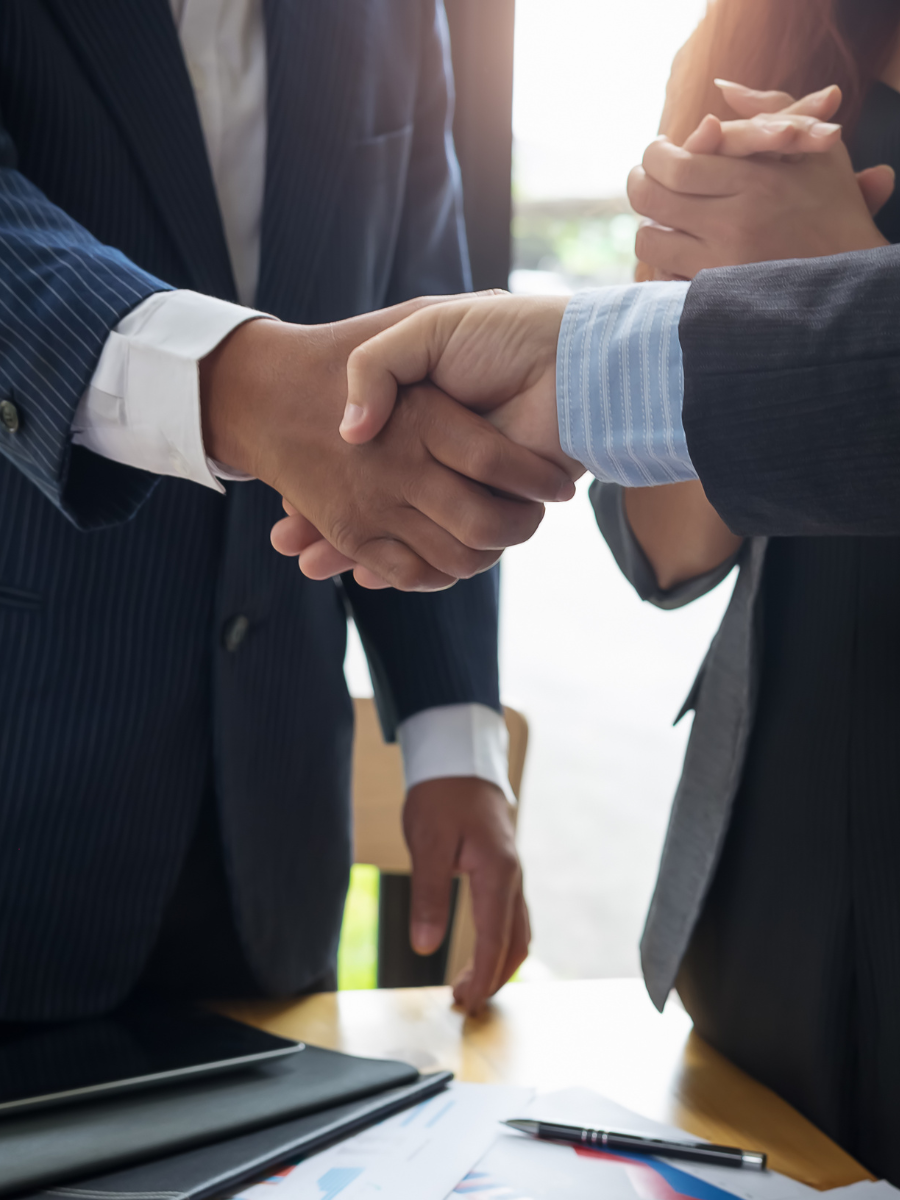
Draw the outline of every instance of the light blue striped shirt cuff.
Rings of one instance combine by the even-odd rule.
[[[678,326],[690,284],[652,282],[584,291],[575,295],[566,310],[560,332],[557,363],[557,401],[561,447],[569,456],[578,460],[601,481],[632,487],[643,487],[697,479],[688,451],[682,420],[684,377]]]

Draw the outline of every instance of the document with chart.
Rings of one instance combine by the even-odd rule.
[[[534,1093],[529,1089],[502,1086],[454,1083],[445,1091],[426,1101],[305,1160],[238,1194],[238,1200],[375,1200],[445,1200],[496,1139],[502,1121],[528,1105]]]

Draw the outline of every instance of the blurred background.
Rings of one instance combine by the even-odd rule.
[[[671,726],[729,599],[732,580],[687,609],[669,614],[641,604],[619,573],[595,525],[583,482],[573,502],[550,509],[535,539],[505,554],[502,569],[502,698],[525,714],[532,728],[520,810],[519,841],[533,926],[532,955],[521,971],[522,978],[628,976],[639,975],[638,944],[692,717]],[[477,286],[506,286],[520,293],[560,293],[632,279],[636,220],[625,198],[625,178],[657,131],[671,60],[705,11],[703,0],[447,0],[459,92],[456,128]],[[339,962],[341,987],[374,987],[379,877],[373,868],[355,867]],[[370,676],[353,630],[345,668],[353,695],[371,695]]]

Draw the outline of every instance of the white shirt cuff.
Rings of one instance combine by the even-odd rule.
[[[495,784],[512,804],[517,803],[508,779],[508,733],[503,715],[482,704],[455,704],[423,710],[399,724],[397,733],[403,757],[407,791],[417,783],[436,778],[473,776]]]
[[[122,319],[106,340],[94,375],[76,411],[72,427],[73,442],[115,461],[153,473],[185,478],[219,491],[224,490],[216,475],[232,479],[248,478],[208,460],[202,440],[198,363],[240,324],[267,314],[186,290],[178,290],[153,294]]]

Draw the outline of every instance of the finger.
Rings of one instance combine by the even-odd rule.
[[[499,987],[510,949],[517,898],[521,888],[521,872],[516,861],[504,865],[493,861],[489,871],[473,871],[469,876],[476,933],[474,957],[464,1002],[468,1012],[473,1015],[481,1011],[486,1001]]]
[[[399,386],[424,381],[436,366],[448,341],[471,306],[471,300],[464,303],[451,302],[428,311],[419,311],[355,348],[348,358],[348,396],[340,431],[343,438],[352,444],[360,444],[370,440],[382,429],[394,407]]]
[[[843,101],[843,95],[839,86],[831,85],[825,88],[807,95],[792,103],[784,110],[788,113],[795,113],[814,117],[822,121],[827,121],[834,117],[840,108]]]
[[[396,519],[396,533],[403,543],[428,563],[456,579],[470,578],[494,566],[506,545],[519,544],[510,541],[500,545],[481,544],[494,540],[503,541],[505,536],[511,536],[509,519],[503,524],[503,514],[494,515],[494,506],[519,504],[514,501],[501,501],[468,481],[452,477],[452,492],[440,486],[440,480],[436,480],[433,487],[423,484],[415,489],[416,503]],[[520,505],[528,510],[528,527],[536,529],[541,520],[532,521],[532,509],[540,506]],[[475,509],[475,512],[460,513],[463,508]],[[456,534],[461,533],[471,540],[464,540]]]
[[[360,586],[369,590],[377,590],[389,588],[391,585],[386,581],[367,568],[358,566],[353,571],[354,579]]]
[[[307,578],[320,581],[332,578],[356,567],[355,561],[342,554],[323,538],[319,538],[301,551],[298,555],[298,567]]]
[[[434,953],[441,945],[446,934],[449,917],[457,845],[434,839],[422,846],[411,847],[412,866],[410,916],[410,943],[415,953],[423,955]]]
[[[284,504],[286,512],[291,507],[291,514],[277,522],[271,530],[270,539],[275,550],[282,555],[294,557],[300,554],[309,546],[321,538],[320,531],[285,500]]]
[[[296,515],[298,510],[288,501],[286,497],[282,496],[282,506],[285,513],[289,516]]]
[[[571,476],[566,470],[538,454],[515,443],[486,419],[464,407],[435,387],[411,389],[402,401],[416,413],[425,446],[437,461],[466,478],[525,501],[549,502],[566,501],[573,497],[576,489]],[[546,401],[555,408],[555,396],[551,392]],[[559,453],[556,418],[552,423]],[[547,445],[547,452],[552,454],[554,447]]]
[[[839,124],[822,122],[813,117],[786,113],[776,115],[723,123],[717,153],[726,157],[747,157],[758,154],[800,154],[824,152],[841,140],[842,128]]]
[[[376,537],[353,549],[357,562],[357,570],[365,569],[373,574],[362,578],[376,578],[383,585],[410,592],[429,592],[443,590],[457,583],[457,577],[448,574],[432,566],[428,561],[402,542],[391,537]],[[307,574],[307,555],[311,556],[310,570],[317,570],[313,578],[329,578],[326,565],[317,571],[319,543],[301,555],[298,561],[302,570]]]
[[[649,176],[642,167],[635,167],[630,174],[627,183],[627,196],[634,210],[641,216],[659,225],[677,230],[698,237],[707,226],[707,210],[710,198],[701,196],[687,195],[668,189]]]
[[[751,117],[761,113],[770,113],[779,112],[793,104],[795,99],[789,94],[781,91],[759,91],[735,82],[718,78],[713,81],[728,104],[741,117]]]
[[[708,260],[705,245],[698,239],[677,231],[649,224],[645,224],[639,228],[636,240],[637,253],[641,260],[647,262],[666,276],[692,280],[699,271],[715,265]]]
[[[874,217],[891,197],[895,189],[896,176],[893,168],[887,164],[882,164],[857,173],[857,180],[870,214]]]
[[[506,959],[496,979],[492,995],[507,982],[527,959],[531,936],[530,920],[524,895],[520,892],[515,902],[510,943]],[[453,982],[453,995],[455,1003],[467,1009],[474,998],[471,995],[473,972],[473,963],[469,962]]]
[[[524,543],[532,537],[543,520],[544,508],[541,504],[493,495],[482,486],[460,476],[446,472],[446,476],[435,472],[408,482],[406,495],[410,504],[428,519],[429,531],[436,529],[445,530],[464,553],[457,552],[454,547],[434,538],[435,552],[445,554],[452,564],[467,570],[458,577],[467,577],[487,568],[482,565],[473,570],[474,560],[470,558],[475,552],[497,554],[508,547]],[[419,543],[415,548],[430,560]],[[409,537],[404,527],[404,541]],[[449,477],[453,486],[446,485]]]
[[[390,538],[382,538],[361,548],[359,555],[360,566],[369,570],[379,579],[399,591],[424,593],[446,590],[458,581],[457,577],[440,570],[401,542]]]
[[[652,142],[645,151],[641,166],[648,176],[672,191],[695,196],[730,196],[746,190],[753,180],[760,164],[745,162],[738,158],[692,154],[663,137]]]

